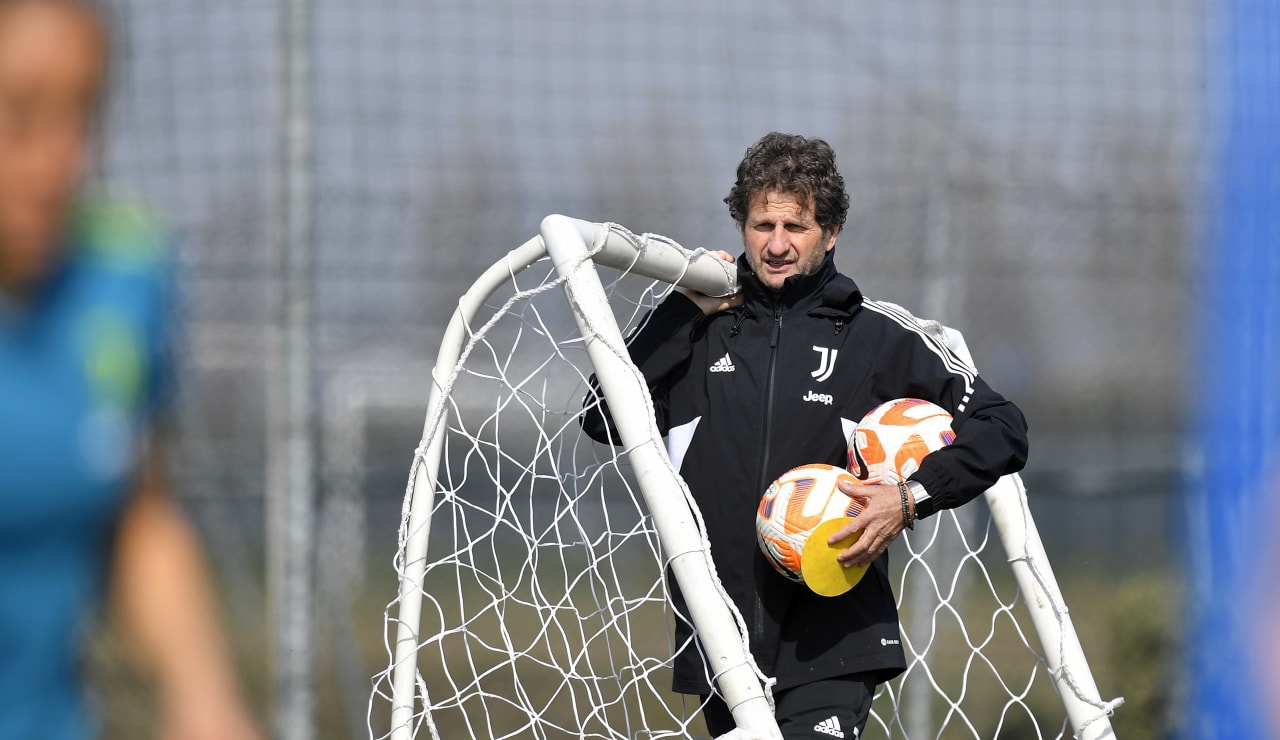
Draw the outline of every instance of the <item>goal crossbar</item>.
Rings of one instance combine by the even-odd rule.
[[[662,445],[643,376],[631,361],[594,264],[599,264],[717,296],[737,292],[735,268],[704,250],[687,250],[669,239],[648,235],[638,240],[619,227],[553,215],[543,220],[540,233],[488,268],[461,297],[444,335],[434,368],[427,414],[413,468],[400,531],[400,577],[393,660],[390,672],[391,736],[395,740],[408,740],[415,734],[415,701],[419,699],[430,709],[429,691],[418,672],[417,663],[429,534],[443,446],[449,395],[468,344],[475,333],[472,323],[493,293],[531,265],[547,257],[555,267],[584,344],[661,543],[666,562],[690,603],[688,616],[697,631],[718,689],[733,713],[738,729],[724,737],[738,740],[781,738],[772,712],[771,681],[762,675],[748,652],[741,618],[716,579],[699,512]],[[1096,740],[1114,737],[1108,717],[1120,700],[1102,702],[1030,514],[1020,478],[1015,475],[1003,478],[984,495],[1043,650],[1044,660],[1077,739]],[[967,354],[959,333],[936,326],[941,338]]]

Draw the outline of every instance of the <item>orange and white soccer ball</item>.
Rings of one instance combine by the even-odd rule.
[[[796,582],[803,582],[801,563],[805,544],[814,528],[823,522],[838,517],[855,517],[863,510],[863,500],[849,497],[836,486],[842,479],[857,481],[849,472],[831,465],[817,463],[797,467],[789,470],[772,483],[761,499],[756,516],[756,528],[758,543],[770,564],[781,574]]]
[[[926,455],[952,443],[956,437],[951,425],[954,418],[944,409],[923,399],[903,398],[883,403],[872,410],[859,422],[848,443],[849,471],[861,482],[869,484],[893,484],[909,479],[919,468]]]

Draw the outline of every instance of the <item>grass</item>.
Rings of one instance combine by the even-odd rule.
[[[534,565],[507,572],[511,594],[500,603],[456,576],[440,573],[431,589],[437,600],[425,617],[436,620],[436,638],[419,656],[435,702],[447,699],[449,681],[476,681],[479,695],[435,713],[441,738],[470,737],[468,726],[480,737],[580,737],[594,731],[605,737],[607,723],[682,733],[680,719],[693,709],[669,691],[670,671],[659,667],[646,678],[617,667],[630,651],[656,665],[669,653],[669,621],[660,603],[641,600],[626,609],[617,601],[604,611],[593,611],[600,580],[578,577],[587,572],[585,560],[543,557]],[[1102,695],[1127,699],[1112,720],[1118,738],[1133,740],[1170,737],[1178,729],[1181,593],[1172,573],[1142,572],[1116,576],[1102,571],[1076,572],[1060,568],[1061,586]],[[1033,667],[1015,624],[1028,622],[1021,603],[992,620],[992,600],[975,589],[960,603],[964,626],[944,609],[935,620],[930,664],[933,678],[971,721],[972,727],[954,717],[946,722],[948,702],[935,695],[929,702],[930,738],[1028,738],[1058,735],[1064,712],[1042,667]],[[371,674],[385,665],[382,606],[394,590],[390,572],[371,574],[354,603],[349,635],[322,626],[316,645],[316,729],[320,740],[346,738],[365,726],[364,706],[353,716],[352,681],[339,675],[339,640],[354,648]],[[155,708],[148,680],[135,669],[117,634],[107,624],[92,640],[85,667],[102,713],[105,738],[150,737]],[[246,695],[259,716],[267,719],[270,702],[270,641],[265,620],[236,626],[232,637]],[[504,648],[488,649],[474,637],[439,629],[464,603],[474,617],[470,630],[492,642],[507,640],[526,657],[513,662]],[[549,625],[545,611],[521,605],[532,597],[531,569],[538,569],[543,601],[558,605],[560,629]],[[619,569],[597,573],[627,583],[639,556],[623,552],[618,556]],[[904,737],[901,727],[889,719],[890,732],[871,723],[865,738]],[[523,692],[522,704],[537,708],[538,735],[512,700]],[[378,735],[386,730],[387,705],[375,701],[372,720]],[[997,673],[1009,685],[1029,691],[1015,704],[997,684]],[[565,683],[560,667],[569,666],[593,681]],[[892,713],[891,697],[883,690],[874,708],[882,717]],[[1004,596],[1013,585],[997,578],[996,589]],[[696,738],[703,725],[695,718],[687,730]],[[918,689],[923,672],[917,668],[908,679]],[[370,689],[368,677],[356,677],[357,688]],[[570,604],[588,613],[571,617]],[[968,647],[971,640],[981,645],[980,655]],[[623,633],[630,633],[630,649],[624,649]]]

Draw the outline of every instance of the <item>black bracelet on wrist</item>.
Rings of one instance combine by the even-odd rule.
[[[899,489],[901,499],[902,515],[904,525],[906,529],[913,529],[914,518],[909,514],[908,499],[908,488],[905,482],[899,481],[897,485]]]

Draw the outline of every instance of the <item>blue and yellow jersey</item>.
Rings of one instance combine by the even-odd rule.
[[[68,229],[63,261],[38,292],[18,303],[0,292],[0,738],[82,738],[94,735],[78,672],[84,630],[99,605],[106,580],[113,529],[132,486],[140,444],[162,401],[170,372],[171,279],[163,235],[155,223],[139,207],[117,203],[80,206]]]

